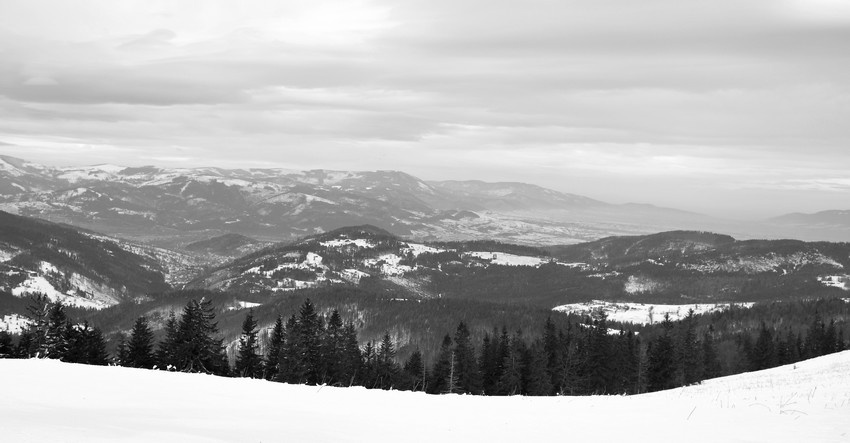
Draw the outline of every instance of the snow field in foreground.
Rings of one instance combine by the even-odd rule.
[[[327,442],[468,441],[568,441],[771,442],[845,442],[850,440],[850,351],[773,369],[706,381],[700,385],[638,396],[554,397],[479,397],[454,395],[432,396],[418,393],[278,384],[259,380],[235,379],[124,368],[76,365],[47,360],[0,360],[0,380],[4,380],[0,405],[0,426],[3,442]]]

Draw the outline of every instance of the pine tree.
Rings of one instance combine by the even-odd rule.
[[[44,337],[43,355],[49,358],[62,359],[67,355],[69,344],[68,330],[70,326],[64,307],[61,303],[53,303],[50,307],[48,315]]]
[[[198,301],[191,299],[184,308],[183,313],[177,326],[177,334],[178,342],[176,359],[178,370],[186,372],[201,372],[219,375],[226,375],[229,371],[227,360],[221,340],[214,337],[218,333],[217,325],[214,321],[215,317],[214,308],[209,300]]]
[[[461,321],[457,328],[454,340],[454,354],[456,362],[456,371],[458,383],[457,389],[457,393],[481,394],[483,390],[482,385],[482,379],[475,356],[475,352],[470,339],[470,333],[465,323]]]
[[[284,338],[284,329],[282,317],[279,315],[272,330],[267,347],[267,351],[263,367],[264,367],[264,378],[267,380],[275,380],[279,370],[279,358],[282,345]]]
[[[322,379],[328,383],[334,385],[338,384],[346,378],[343,372],[344,327],[341,316],[337,310],[334,310],[328,320],[326,326],[324,335],[321,346],[321,362]]]
[[[311,385],[315,385],[322,381],[320,379],[322,362],[321,359],[321,336],[323,332],[321,326],[318,316],[311,301],[307,299],[300,309],[297,325],[297,339],[299,342],[300,359],[303,364],[304,372],[304,383]]]
[[[699,356],[699,350],[696,333],[696,323],[694,309],[689,309],[687,316],[680,322],[681,328],[678,358],[678,384],[681,386],[694,384],[702,378],[703,366]]]
[[[377,349],[376,362],[376,375],[378,387],[385,389],[389,389],[396,385],[399,372],[398,364],[395,360],[395,348],[391,338],[387,331],[383,337],[381,342]]]
[[[25,329],[18,346],[20,357],[30,357],[35,356],[44,357],[46,352],[45,344],[48,321],[51,310],[53,304],[47,296],[40,293],[36,293],[31,296],[27,311],[30,321],[30,325]]]
[[[672,388],[675,384],[675,375],[676,371],[675,362],[675,349],[672,336],[673,324],[669,317],[669,314],[665,314],[664,319],[661,324],[662,328],[662,334],[651,343],[648,352],[647,386],[649,391],[657,391]]]
[[[588,343],[587,351],[584,363],[583,376],[587,384],[586,388],[587,392],[602,394],[612,392],[615,377],[613,361],[614,363],[612,344],[612,340],[608,333],[607,314],[600,310],[593,313],[591,325],[588,329],[587,339]]]
[[[548,370],[548,361],[547,354],[544,343],[538,341],[530,348],[526,379],[526,394],[532,396],[546,396],[551,395],[553,389],[550,374]]]
[[[80,326],[76,327],[72,326],[68,323],[64,334],[67,341],[67,348],[62,360],[67,362],[94,365],[108,365],[108,355],[106,351],[106,343],[99,328],[91,328],[87,321]]]
[[[504,370],[500,378],[497,391],[499,395],[519,395],[523,393],[522,385],[523,377],[523,359],[525,352],[525,345],[519,332],[512,337],[503,364]]]
[[[131,331],[129,342],[127,344],[127,353],[124,365],[130,367],[152,369],[156,364],[156,360],[153,352],[154,340],[154,335],[145,316],[137,318]]]
[[[481,355],[479,361],[479,366],[482,377],[482,386],[484,395],[494,395],[499,377],[497,373],[499,364],[498,359],[498,343],[486,332],[483,338]],[[497,331],[494,330],[494,338],[498,336]]]
[[[242,326],[242,334],[239,341],[239,346],[238,353],[235,365],[235,372],[237,376],[249,378],[259,378],[262,373],[262,360],[258,353],[258,335],[257,324],[253,314],[253,309],[250,309],[246,316]]]
[[[752,371],[770,368],[775,365],[775,352],[772,332],[767,327],[764,321],[761,324],[758,337],[752,350],[750,357],[751,369]]]
[[[117,342],[115,354],[112,361],[113,365],[121,366],[125,366],[127,359],[127,335],[123,332],[119,332],[117,335]]]
[[[446,334],[443,339],[437,358],[431,371],[431,379],[427,387],[427,393],[437,394],[446,392],[452,390],[450,385],[452,374],[452,364],[453,360],[452,341],[450,336]]]
[[[344,386],[350,386],[354,384],[358,381],[358,377],[362,377],[363,360],[357,336],[357,331],[353,323],[348,322],[345,326],[343,331],[341,364],[340,383]]]
[[[279,355],[279,359],[277,381],[281,382],[298,384],[304,382],[305,378],[305,371],[301,347],[301,342],[298,335],[298,320],[293,314],[287,321],[284,327],[283,341]]]
[[[377,361],[377,353],[373,343],[370,339],[364,346],[362,356],[363,354],[363,369],[361,379],[363,385],[368,388],[378,388]]]
[[[410,356],[403,366],[404,382],[404,389],[414,391],[424,391],[426,379],[427,376],[423,359],[422,354],[419,349],[416,349]]]
[[[12,340],[10,334],[4,330],[0,330],[0,358],[11,358],[14,353],[14,349],[12,346]]]
[[[562,378],[563,362],[563,356],[561,340],[561,336],[552,321],[551,317],[548,317],[544,327],[543,343],[547,361],[547,371],[550,377],[550,382],[555,392],[560,392],[560,382]]]
[[[160,344],[156,354],[157,366],[163,370],[178,370],[178,365],[179,339],[178,324],[175,313],[171,310],[164,326],[165,336],[163,340]]]
[[[713,327],[709,325],[709,329],[704,333],[702,343],[702,355],[704,371],[703,374],[703,379],[709,379],[718,377],[722,375],[721,365],[715,344],[712,335],[713,331]]]

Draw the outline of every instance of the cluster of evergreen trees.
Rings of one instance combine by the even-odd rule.
[[[14,357],[23,358],[38,357],[59,359],[69,362],[96,365],[108,365],[109,356],[106,350],[106,342],[100,329],[91,327],[86,321],[80,325],[76,324],[68,318],[64,306],[60,303],[53,303],[46,296],[40,294],[33,296],[31,305],[27,309],[31,321],[30,326],[23,331],[16,346],[12,345],[11,337],[4,331],[0,332],[0,357]]]
[[[318,314],[309,299],[286,322],[279,316],[267,338],[261,338],[252,310],[248,312],[243,323],[234,366],[230,366],[217,326],[211,301],[190,300],[179,317],[172,313],[166,321],[163,339],[157,344],[147,317],[138,317],[128,337],[121,337],[112,363],[124,366],[207,373],[219,375],[258,378],[287,383],[345,386],[358,385],[371,388],[482,395],[550,395],[633,394],[672,388],[731,373],[762,369],[844,350],[843,332],[816,315],[806,333],[777,334],[763,322],[756,335],[744,331],[736,335],[734,352],[739,353],[735,367],[722,367],[714,328],[700,328],[693,312],[676,323],[667,316],[659,326],[639,334],[611,330],[603,312],[596,313],[583,323],[568,323],[563,329],[548,319],[539,337],[526,337],[520,330],[510,334],[504,327],[485,334],[479,343],[474,343],[467,325],[460,321],[453,335],[444,335],[439,351],[429,364],[417,349],[400,364],[396,357],[396,344],[387,332],[380,341],[359,345],[355,325],[343,322],[337,310],[326,316]],[[44,297],[36,297],[30,309],[32,325],[22,334],[16,348],[7,334],[0,334],[0,355],[27,357],[37,356],[90,364],[108,364],[102,332],[85,324],[72,325],[61,304],[51,303]]]

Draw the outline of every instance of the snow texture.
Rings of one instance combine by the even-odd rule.
[[[729,309],[730,303],[710,304],[672,305],[660,304],[623,303],[595,300],[590,302],[561,305],[552,309],[556,311],[584,315],[590,315],[593,311],[602,310],[607,314],[608,320],[626,323],[643,324],[659,323],[663,320],[665,313],[669,314],[671,320],[675,321],[685,317],[690,309],[694,310],[695,314],[702,314]],[[753,303],[734,303],[736,307],[751,308]]]
[[[6,331],[11,334],[20,334],[23,330],[29,326],[31,322],[28,318],[21,316],[17,314],[9,314],[0,318],[0,331]]]
[[[507,266],[524,266],[537,267],[550,261],[550,259],[528,256],[522,256],[500,252],[469,252],[467,255],[490,261],[491,264]]]
[[[699,385],[637,396],[549,397],[480,397],[453,395],[431,396],[419,393],[279,384],[260,380],[227,378],[116,367],[99,367],[69,364],[51,360],[0,360],[0,380],[15,380],[5,384],[0,401],[0,422],[4,441],[23,443],[38,442],[284,442],[301,441],[318,442],[477,441],[502,442],[575,441],[720,442],[847,442],[850,436],[850,351],[772,369],[706,381]]]
[[[366,239],[358,239],[343,238],[322,242],[321,241],[320,245],[327,248],[339,248],[345,246],[353,245],[359,248],[372,248],[376,247]]]
[[[824,276],[818,277],[818,281],[825,286],[834,287],[846,290],[850,290],[850,275],[832,275],[830,276]]]
[[[259,303],[243,301],[237,301],[234,304],[226,308],[227,311],[247,309],[254,308],[262,305]]]

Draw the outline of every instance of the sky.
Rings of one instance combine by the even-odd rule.
[[[278,167],[298,169],[401,170],[427,180],[466,179],[526,182],[615,203],[644,202],[732,218],[752,218],[850,207],[850,0],[524,0],[342,0],[338,1],[96,0],[0,0],[0,153],[52,165],[112,164],[173,166]]]

